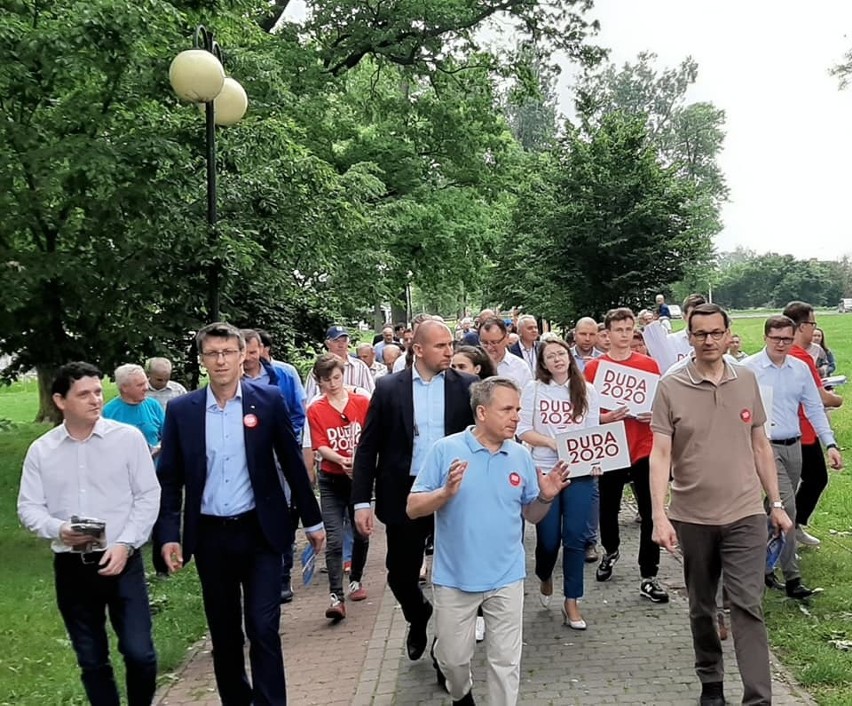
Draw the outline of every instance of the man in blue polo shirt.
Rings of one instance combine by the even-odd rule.
[[[471,386],[471,402],[476,426],[437,441],[430,450],[408,498],[407,513],[413,519],[435,513],[435,550],[432,576],[437,640],[433,648],[439,682],[444,683],[455,704],[474,705],[470,665],[475,645],[475,619],[480,606],[485,617],[488,663],[487,680],[490,704],[515,704],[518,698],[522,636],[523,587],[526,574],[523,542],[523,519],[536,524],[545,516],[553,499],[569,483],[567,465],[560,461],[547,475],[537,472],[530,455],[514,438],[519,421],[520,389],[510,378],[493,377]]]

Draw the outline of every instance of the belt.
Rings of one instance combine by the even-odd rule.
[[[83,552],[71,551],[55,553],[55,558],[60,561],[74,561],[78,560],[87,565],[94,564],[99,564],[106,550],[97,550],[99,551]]]
[[[231,516],[218,516],[201,514],[200,518],[203,522],[224,527],[238,525],[253,520],[256,516],[256,510],[253,509],[240,514]]]
[[[778,439],[780,440],[772,439],[771,442],[772,444],[786,446],[790,446],[795,444],[799,442],[801,437],[797,436],[798,437],[794,437],[786,439]]]

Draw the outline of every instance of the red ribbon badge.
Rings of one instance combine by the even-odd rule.
[[[256,415],[252,414],[246,414],[244,417],[244,426],[250,429],[254,428],[258,425],[259,421]]]
[[[743,409],[740,413],[740,417],[743,422],[748,423],[751,421],[752,417],[751,411],[748,409]]]
[[[519,486],[521,483],[521,478],[519,474],[515,472],[511,472],[509,476],[509,481],[512,486],[515,487]]]

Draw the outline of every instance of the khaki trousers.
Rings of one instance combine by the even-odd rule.
[[[522,639],[523,611],[523,580],[501,588],[483,593],[471,593],[448,587],[434,586],[433,591],[436,636],[435,657],[446,678],[451,697],[455,701],[462,699],[472,688],[471,662],[475,647],[475,624],[478,608],[482,607],[486,627],[487,687],[490,706],[514,706],[518,700]]]

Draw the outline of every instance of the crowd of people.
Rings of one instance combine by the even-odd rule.
[[[85,362],[62,366],[51,391],[65,422],[32,443],[24,463],[17,511],[26,527],[52,543],[59,605],[91,704],[119,704],[109,653],[104,616],[108,611],[125,663],[129,704],[151,704],[157,667],[140,549],[151,539],[154,571],[166,578],[195,557],[212,644],[216,684],[223,704],[286,704],[286,687],[279,629],[281,604],[293,601],[294,530],[300,523],[314,552],[325,551],[329,599],[324,618],[336,624],[346,619],[347,603],[367,599],[363,576],[376,518],[385,524],[387,581],[407,621],[406,652],[415,661],[429,649],[428,626],[433,622],[432,658],[436,676],[456,704],[474,704],[470,665],[477,640],[487,642],[487,692],[491,704],[515,704],[519,696],[525,566],[524,523],[535,524],[534,570],[540,607],[549,611],[554,593],[553,573],[562,550],[561,614],[567,629],[589,629],[581,610],[586,563],[595,563],[595,581],[609,581],[621,557],[619,516],[625,486],[630,485],[637,503],[640,540],[636,579],[640,596],[659,605],[670,599],[658,576],[661,548],[682,553],[702,705],[723,705],[722,616],[728,611],[747,704],[771,704],[768,646],[761,605],[766,587],[802,601],[815,592],[802,581],[796,547],[820,542],[805,529],[828,479],[826,463],[838,470],[843,464],[825,410],[843,403],[823,382],[836,365],[809,304],[795,301],[765,321],[764,348],[747,356],[725,310],[693,294],[683,302],[684,330],[671,334],[671,311],[661,294],[649,310],[611,309],[600,322],[583,316],[562,337],[528,314],[506,318],[487,308],[452,331],[439,316],[420,314],[408,325],[387,325],[372,342],[353,343],[345,326],[331,326],[304,383],[293,366],[273,358],[268,333],[214,322],[197,332],[196,345],[209,384],[191,393],[171,378],[171,362],[161,357],[114,370],[119,396],[104,405],[101,370]],[[573,474],[559,446],[567,435],[617,426],[626,435],[625,466]],[[600,371],[612,369],[652,382],[653,405],[641,412],[603,391]],[[779,560],[783,581],[767,558],[767,542],[783,539]],[[423,582],[425,553],[434,546],[430,592]],[[250,679],[242,645],[249,638]],[[658,356],[661,339],[675,356]]]

